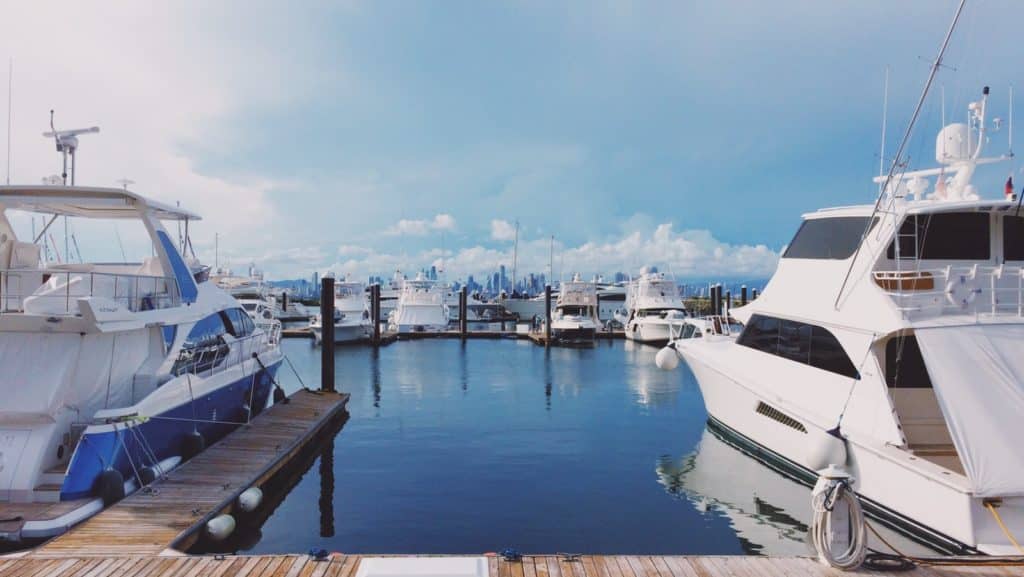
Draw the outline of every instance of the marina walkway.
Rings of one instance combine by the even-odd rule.
[[[249,487],[261,485],[272,477],[306,446],[326,424],[343,411],[349,399],[347,394],[301,390],[291,396],[288,403],[274,405],[151,486],[151,490],[138,491],[63,535],[52,540],[32,552],[33,557],[66,557],[144,555],[156,555],[170,547],[184,551],[193,543],[208,520],[233,507],[238,495]]]
[[[0,576],[39,577],[100,577],[105,576],[202,577],[356,577],[361,556],[336,554],[319,562],[305,555],[221,556],[66,557],[49,559],[27,558],[0,561]],[[843,575],[896,575],[864,571],[845,573],[826,567],[811,559],[733,556],[584,556],[571,560],[562,556],[525,556],[521,562],[489,557],[488,577],[839,577]],[[975,567],[969,568],[920,567],[901,574],[910,577],[1005,577],[1022,575],[1019,567]]]

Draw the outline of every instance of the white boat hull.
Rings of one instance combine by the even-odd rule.
[[[940,467],[913,457],[896,447],[882,445],[871,447],[848,439],[848,465],[855,479],[855,489],[862,500],[868,513],[888,526],[934,548],[952,553],[984,552],[991,554],[1011,554],[1015,552],[995,525],[980,499],[973,498],[963,486],[943,481]],[[813,482],[817,475],[806,463],[809,444],[815,435],[826,434],[824,429],[795,414],[784,414],[799,423],[807,432],[758,411],[761,404],[776,408],[778,401],[756,393],[705,362],[688,350],[689,346],[705,346],[699,343],[678,347],[697,379],[711,420],[724,426],[723,430],[736,436],[768,460],[776,460],[778,465],[805,482]],[[1024,520],[1024,498],[1005,499],[1000,509],[1001,518],[1011,526],[1020,526]]]
[[[657,344],[665,344],[672,338],[672,324],[666,321],[660,319],[656,320],[635,320],[628,323],[625,329],[625,337],[630,340],[644,343]]]
[[[359,342],[370,338],[372,330],[371,325],[361,323],[359,324],[339,324],[334,326],[334,342],[337,344]],[[318,326],[313,326],[312,331],[317,342],[322,342],[322,327]]]

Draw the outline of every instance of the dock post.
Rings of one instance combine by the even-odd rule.
[[[551,313],[552,297],[551,285],[546,283],[545,288],[545,346],[549,346],[551,339],[551,325],[552,317]]]
[[[714,316],[717,314],[717,293],[718,289],[717,285],[713,285],[710,287],[709,298],[709,315]]]
[[[321,390],[335,392],[335,372],[334,357],[335,353],[334,346],[335,339],[334,328],[334,302],[335,298],[334,287],[334,278],[326,275],[321,281],[320,309],[321,321]]]
[[[467,288],[464,284],[460,289],[459,296],[459,330],[462,340],[467,339],[468,325],[468,311]]]
[[[753,290],[752,288],[752,300],[756,300],[758,297],[758,291],[755,287]]]
[[[731,311],[732,305],[731,291],[726,290],[724,300],[725,305],[723,309],[723,314],[727,314]]]
[[[742,285],[741,287],[740,300],[741,306],[745,306],[747,304],[748,290],[746,285]]]
[[[288,312],[289,298],[287,290],[283,290],[281,294],[282,294],[282,313],[287,316]]]
[[[381,335],[380,334],[380,325],[381,305],[380,301],[381,291],[380,283],[376,283],[371,286],[371,314],[373,325],[372,336],[373,344],[376,346],[380,344]]]

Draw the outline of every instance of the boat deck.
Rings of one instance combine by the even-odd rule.
[[[156,555],[171,547],[184,551],[195,542],[207,520],[233,507],[238,495],[247,488],[261,485],[272,477],[306,446],[311,439],[345,408],[349,395],[301,390],[290,397],[288,403],[274,405],[192,459],[146,490],[138,491],[60,536],[31,552],[34,557],[64,557],[144,555]]]
[[[356,577],[362,556],[335,554],[320,562],[304,555],[226,556],[139,556],[97,558],[84,557],[0,559],[0,575],[63,577],[128,576],[190,577],[199,575],[211,577],[242,575],[250,577]],[[809,558],[790,558],[731,556],[587,556],[576,557],[556,556],[526,556],[520,561],[508,561],[492,556],[488,559],[488,577],[838,577],[851,574],[826,567]],[[1007,577],[1021,574],[1019,567],[930,567],[899,573],[911,577]],[[860,570],[857,574],[878,575],[894,575]]]

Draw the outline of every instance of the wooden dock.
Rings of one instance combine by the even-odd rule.
[[[334,554],[323,560],[315,560],[305,555],[223,556],[128,556],[101,558],[84,557],[0,559],[0,577],[101,577],[105,576],[202,577],[353,577],[357,574],[362,556]],[[488,557],[488,577],[837,577],[854,574],[894,576],[894,573],[878,573],[862,570],[855,573],[845,573],[823,566],[813,559],[735,556],[574,556],[526,556],[520,561],[509,561],[493,556]],[[931,566],[900,573],[908,577],[1008,577],[1022,575],[1020,567],[946,567]]]
[[[170,547],[184,552],[196,541],[208,520],[233,508],[238,495],[249,487],[262,485],[285,467],[329,423],[342,415],[349,398],[347,394],[302,390],[290,396],[289,402],[274,405],[192,459],[146,490],[138,491],[62,535],[31,552],[29,556],[58,558],[99,556],[111,558],[129,555],[157,555]]]

